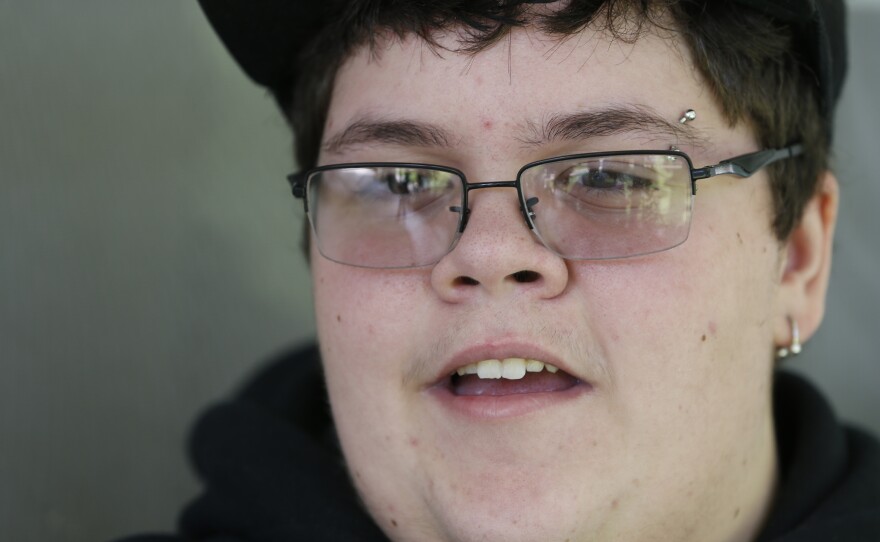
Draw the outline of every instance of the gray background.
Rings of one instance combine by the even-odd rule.
[[[0,428],[0,541],[96,541],[127,533],[171,529],[180,506],[198,490],[182,451],[186,431],[200,408],[230,391],[259,361],[313,334],[307,271],[298,249],[300,219],[282,177],[292,168],[291,139],[269,96],[246,80],[224,51],[193,2],[0,1]],[[880,251],[880,183],[876,177],[880,112],[875,106],[880,75],[880,5],[864,0],[853,5],[853,67],[839,115],[838,170],[843,186],[843,210],[826,324],[794,367],[810,374],[830,393],[841,415],[880,432],[877,353]]]

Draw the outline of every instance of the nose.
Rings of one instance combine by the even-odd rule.
[[[431,277],[432,287],[444,301],[463,302],[474,299],[518,295],[527,295],[535,300],[555,298],[564,291],[568,283],[569,271],[567,262],[544,246],[530,230],[524,220],[515,191],[508,188],[486,188],[470,192],[469,201],[470,212],[467,225],[455,248],[434,266]]]

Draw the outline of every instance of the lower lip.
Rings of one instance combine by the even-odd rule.
[[[570,388],[560,391],[516,394],[495,396],[471,396],[457,395],[447,386],[437,386],[426,390],[431,397],[456,415],[477,420],[496,420],[520,417],[552,407],[569,403],[591,391],[592,387],[588,383],[579,382]]]

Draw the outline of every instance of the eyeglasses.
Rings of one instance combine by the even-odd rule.
[[[513,181],[469,182],[461,171],[450,167],[413,163],[355,163],[322,166],[287,176],[295,198],[302,198],[318,249],[324,257],[342,264],[372,268],[409,268],[433,265],[453,249],[467,226],[469,216],[468,197],[471,190],[501,187],[515,188],[526,224],[549,250],[569,260],[598,260],[627,258],[665,251],[681,244],[688,238],[697,181],[726,173],[745,178],[774,162],[802,154],[801,144],[738,156],[707,167],[695,169],[688,155],[679,151],[627,151],[570,155],[532,162],[522,167]]]

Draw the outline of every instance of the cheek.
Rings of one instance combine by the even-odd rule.
[[[337,431],[352,478],[366,504],[376,516],[385,516],[394,501],[389,495],[406,500],[403,489],[387,473],[392,472],[405,479],[416,479],[420,477],[412,452],[413,436],[407,433],[412,415],[412,398],[407,394],[402,375],[417,349],[422,331],[419,326],[428,316],[422,312],[429,302],[425,297],[427,280],[425,271],[401,272],[374,271],[338,265],[322,259],[314,259],[312,266],[317,327],[328,392]]]
[[[694,404],[744,393],[740,383],[752,381],[763,385],[771,367],[770,348],[772,341],[770,323],[777,288],[778,244],[769,229],[762,201],[748,192],[728,205],[705,205],[695,217],[690,237],[686,243],[669,251],[644,258],[597,265],[585,264],[573,266],[574,281],[588,303],[588,326],[595,331],[620,394],[627,390],[678,411],[673,397],[683,397]],[[751,209],[748,213],[739,211],[740,216],[733,209]]]
[[[765,421],[761,418],[767,412],[772,361],[768,353],[772,338],[768,324],[775,288],[776,242],[761,220],[739,220],[719,209],[715,216],[721,226],[695,220],[689,241],[670,251],[644,258],[599,265],[587,263],[573,266],[573,286],[583,298],[588,327],[607,366],[610,425],[622,434],[633,465],[625,467],[641,474],[643,481],[661,481],[675,487],[683,480],[710,479],[714,466],[706,464],[705,457],[713,457],[722,472],[741,458],[755,441],[748,440]],[[642,465],[645,453],[654,459]]]
[[[403,384],[403,376],[428,331],[433,300],[430,296],[429,274],[424,270],[389,271],[365,269],[337,264],[317,256],[312,263],[317,331],[328,387],[335,412],[343,408],[350,410],[352,418],[395,416]],[[371,409],[369,413],[361,408]]]
[[[397,272],[363,269],[340,265],[321,259],[313,263],[315,311],[319,340],[326,363],[330,364],[339,357],[386,360],[380,365],[390,366],[397,353],[405,350],[414,332],[413,328],[419,321],[417,313],[424,304],[416,301],[423,298],[426,285],[425,273],[407,271]]]

